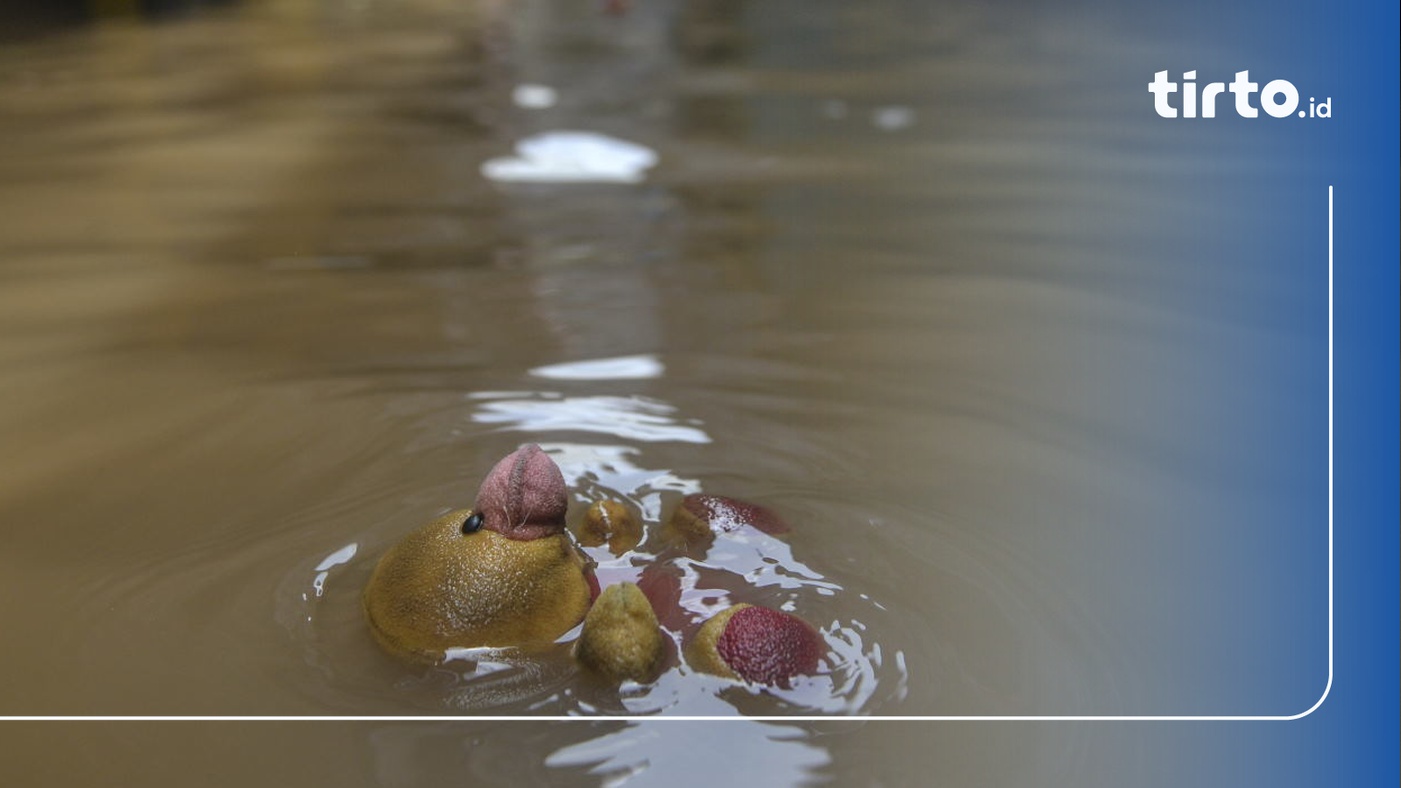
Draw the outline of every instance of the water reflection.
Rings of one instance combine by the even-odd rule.
[[[613,722],[575,722],[546,726],[494,723],[418,723],[373,725],[366,737],[377,784],[391,787],[441,784],[445,781],[496,782],[502,774],[511,774],[520,785],[694,785],[710,776],[743,777],[745,783],[788,786],[817,782],[833,759],[812,731],[801,726],[737,720],[720,724],[671,721]],[[522,753],[543,753],[541,758],[523,758]]]
[[[512,429],[531,432],[573,431],[602,433],[630,440],[646,442],[673,441],[687,443],[710,443],[710,437],[691,420],[689,424],[680,424],[671,417],[676,408],[654,399],[638,395],[628,396],[595,395],[569,397],[556,392],[539,392],[528,398],[489,399],[493,394],[473,394],[473,398],[483,401],[473,418],[477,423],[510,425]]]
[[[482,164],[482,177],[501,183],[610,183],[629,184],[642,182],[647,171],[657,163],[657,156],[652,149],[597,133],[573,131],[549,131],[526,138],[515,144],[516,156],[490,159]]]
[[[643,467],[640,463],[644,454],[639,447],[624,445],[605,445],[548,441],[540,444],[561,469],[567,483],[576,491],[581,504],[611,496],[625,498],[638,506],[644,519],[654,522],[662,519],[663,505],[677,497],[700,491],[701,485],[698,480],[682,476],[668,469]]]
[[[554,751],[544,761],[552,769],[581,768],[601,778],[601,785],[618,786],[637,778],[649,785],[692,785],[700,775],[714,773],[716,757],[744,764],[745,781],[755,785],[798,785],[812,781],[816,771],[830,763],[831,758],[825,749],[811,741],[811,733],[799,727],[749,721],[704,725],[660,721],[630,723],[627,727]]]
[[[529,83],[524,83],[516,86],[512,92],[512,100],[515,105],[524,109],[546,109],[555,105],[558,100],[558,93],[554,88],[544,85]]]
[[[665,367],[656,355],[643,355],[579,361],[541,366],[530,370],[530,375],[549,379],[572,380],[635,380],[657,378],[664,373]]]
[[[354,558],[358,548],[357,543],[351,543],[332,553],[315,566],[314,571],[317,573],[311,584],[316,598],[324,595],[326,581],[332,568],[347,563]]]

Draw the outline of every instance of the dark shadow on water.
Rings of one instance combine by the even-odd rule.
[[[143,19],[149,21],[173,20],[192,15],[204,10],[238,4],[242,0],[8,0],[0,5],[0,43],[26,40],[81,26],[105,19]]]

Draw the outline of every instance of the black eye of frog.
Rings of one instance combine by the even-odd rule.
[[[472,514],[464,520],[461,528],[463,535],[469,535],[474,533],[481,529],[484,519],[483,515],[479,512]]]

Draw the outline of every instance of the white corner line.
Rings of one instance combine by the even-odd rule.
[[[1008,715],[987,716],[969,715],[947,716],[921,715],[824,716],[813,715],[701,716],[694,715],[540,716],[527,715],[431,716],[394,715],[390,716],[356,715],[254,715],[232,716],[204,715],[127,715],[59,716],[31,715],[0,717],[0,721],[183,722],[233,721],[415,722],[573,722],[596,723],[619,722],[766,722],[780,723],[860,721],[933,722],[1184,722],[1210,721],[1225,722],[1294,721],[1307,717],[1319,709],[1330,695],[1334,677],[1334,314],[1333,270],[1334,266],[1334,186],[1328,186],[1328,604],[1328,677],[1321,695],[1308,710],[1292,715]]]

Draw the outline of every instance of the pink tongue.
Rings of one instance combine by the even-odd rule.
[[[736,611],[726,624],[726,628],[716,642],[717,651],[726,664],[741,678],[752,682],[786,687],[793,676],[814,674],[823,651],[821,637],[810,625],[793,615],[767,608],[753,606]]]
[[[499,461],[484,479],[477,495],[476,507],[483,515],[485,527],[513,539],[526,540],[562,533],[565,529],[565,516],[568,500],[567,491],[561,471],[537,444],[528,444]]]

